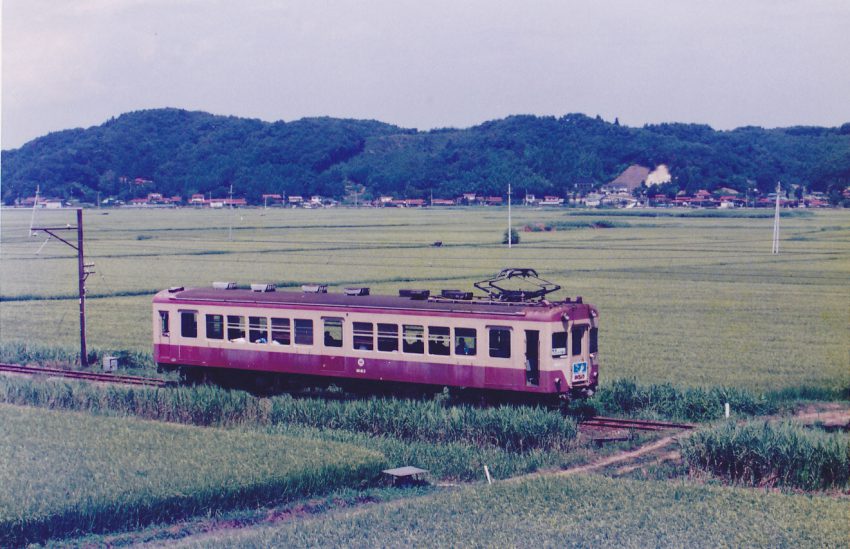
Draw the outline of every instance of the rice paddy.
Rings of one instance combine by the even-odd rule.
[[[168,286],[205,286],[216,280],[273,283],[294,288],[305,282],[327,282],[333,291],[353,283],[370,285],[373,293],[395,293],[399,288],[466,288],[508,266],[532,268],[564,287],[555,297],[580,295],[600,309],[601,392],[588,403],[599,411],[702,421],[716,419],[727,401],[737,415],[773,413],[786,398],[843,398],[850,389],[848,305],[850,296],[850,214],[842,210],[799,212],[782,218],[781,255],[770,255],[771,218],[756,212],[674,215],[627,212],[514,209],[515,227],[530,227],[511,250],[501,244],[507,213],[499,207],[450,210],[86,210],[86,254],[96,273],[88,279],[89,346],[98,353],[120,354],[136,373],[150,373],[151,296]],[[281,397],[261,399],[239,392],[206,387],[157,390],[95,387],[76,383],[0,379],[1,401],[65,410],[60,412],[0,405],[0,537],[0,544],[127,528],[157,521],[368,483],[382,465],[415,464],[431,470],[434,479],[481,480],[484,464],[499,479],[544,468],[554,469],[575,461],[575,423],[526,409],[485,411],[399,401],[313,402]],[[524,480],[460,489],[340,514],[331,521],[317,518],[203,539],[201,543],[248,546],[363,545],[418,545],[844,546],[848,536],[846,500],[691,484],[591,477]],[[0,358],[63,362],[78,349],[75,255],[65,245],[29,235],[30,211],[2,211],[0,230]],[[70,211],[36,213],[36,224],[61,226],[74,220]],[[720,479],[746,484],[744,476],[705,466]],[[808,475],[809,484],[789,481],[780,485],[821,488],[833,485]],[[752,444],[729,450],[751,459],[747,451],[767,447],[751,435]],[[767,476],[776,473],[777,459],[762,468]],[[171,425],[138,418],[189,424]]]
[[[734,385],[763,391],[800,385],[836,389],[850,386],[846,341],[850,340],[845,308],[850,300],[850,214],[840,209],[782,218],[782,254],[770,255],[771,220],[750,215],[705,217],[646,217],[612,212],[610,228],[589,227],[606,214],[580,212],[515,209],[515,225],[573,223],[572,230],[522,233],[522,243],[509,250],[500,244],[505,222],[505,210],[480,208],[451,210],[285,210],[181,211],[86,210],[86,250],[98,273],[89,278],[89,337],[91,347],[150,352],[150,295],[172,285],[203,286],[215,280],[260,281],[291,287],[307,281],[323,281],[336,289],[351,283],[368,283],[374,293],[392,293],[402,287],[465,288],[507,266],[528,266],[565,287],[559,295],[581,295],[599,307],[601,316],[602,383],[625,376],[649,383],[673,381],[686,386]],[[74,252],[53,240],[39,250],[44,239],[28,235],[30,212],[5,210],[2,221],[0,341],[75,349],[77,336]],[[38,224],[72,222],[72,212],[37,212]]]
[[[601,477],[551,477],[487,486],[477,486],[333,515],[286,524],[222,533],[181,544],[196,547],[458,547],[815,547],[846,547],[850,526],[847,502],[825,497],[765,493],[748,490],[651,481],[614,480]]]
[[[0,521],[0,546],[16,545],[57,536],[119,529],[241,506],[285,500],[343,486],[356,487],[377,477],[385,464],[382,454],[345,444],[303,438],[231,430],[207,429],[123,418],[112,418],[0,404]]]

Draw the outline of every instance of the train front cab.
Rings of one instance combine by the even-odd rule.
[[[598,381],[598,318],[594,309],[589,318],[573,321],[565,314],[562,322],[553,326],[551,337],[551,369],[559,374],[555,379],[556,390],[563,395],[573,398],[586,398],[594,394]]]

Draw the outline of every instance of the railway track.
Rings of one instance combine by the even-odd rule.
[[[15,364],[0,364],[0,372],[30,375],[41,375],[49,377],[57,377],[89,381],[139,386],[160,387],[166,387],[172,383],[159,379],[115,374],[68,370],[53,368],[30,366],[26,366]]]
[[[694,425],[690,424],[648,420],[616,418],[600,416],[593,416],[580,421],[579,426],[608,429],[638,430],[647,431],[685,430],[694,429]]]

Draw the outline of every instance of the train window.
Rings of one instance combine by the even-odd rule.
[[[373,324],[364,322],[353,322],[353,348],[359,350],[374,350],[374,337]]]
[[[224,322],[223,315],[212,314],[206,314],[206,335],[207,339],[215,339],[222,340],[224,337]]]
[[[310,319],[295,319],[295,334],[294,343],[300,345],[313,345],[313,321]]]
[[[227,337],[230,342],[245,343],[245,337],[246,333],[245,328],[245,316],[227,315]]]
[[[455,328],[455,354],[458,355],[474,356],[477,352],[477,333],[475,329],[465,328]]]
[[[420,354],[424,354],[424,327],[420,325],[403,325],[403,352],[407,353]]]
[[[510,358],[511,354],[511,331],[507,328],[490,328],[489,333],[489,351],[490,357],[501,358]]]
[[[589,349],[589,353],[593,354],[598,352],[598,328],[591,328],[590,331]]]
[[[252,343],[256,343],[261,344],[268,343],[268,320],[264,317],[257,317],[251,316],[249,319],[249,341]]]
[[[446,327],[437,327],[429,326],[428,331],[429,338],[428,345],[428,353],[432,355],[438,355],[445,356],[450,355],[450,328]]]
[[[161,335],[165,336],[169,336],[169,315],[168,311],[159,311],[160,321]]]
[[[290,319],[286,318],[271,318],[271,329],[272,343],[279,345],[289,345],[291,342]]]
[[[399,347],[398,338],[398,325],[394,324],[387,324],[379,323],[377,328],[378,332],[378,351],[387,352],[393,352],[398,351]]]
[[[188,338],[197,338],[197,313],[194,311],[180,311],[181,325],[181,336]]]
[[[324,345],[327,347],[342,347],[343,343],[343,328],[342,319],[338,318],[324,318]]]
[[[567,355],[567,332],[564,331],[552,332],[552,357],[561,357]]]
[[[585,330],[585,326],[580,326],[572,328],[572,335],[571,333],[572,341],[572,356],[582,355],[582,341],[584,334]]]

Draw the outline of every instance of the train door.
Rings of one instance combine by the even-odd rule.
[[[535,386],[539,384],[539,331],[535,330],[525,330],[526,340],[526,384]]]
[[[158,310],[158,324],[157,328],[159,337],[158,339],[159,347],[159,359],[171,359],[171,353],[170,324],[169,312],[166,310]]]

